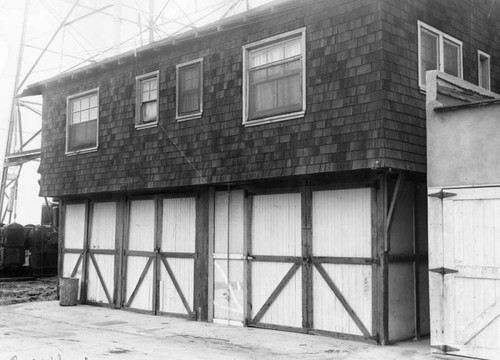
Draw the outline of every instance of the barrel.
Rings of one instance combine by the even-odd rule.
[[[77,304],[78,290],[79,279],[72,277],[60,277],[60,306],[73,306]]]

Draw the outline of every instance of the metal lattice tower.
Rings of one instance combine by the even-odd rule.
[[[26,85],[76,69],[119,54],[198,27],[247,10],[251,7],[249,0],[82,0],[58,0],[54,1],[42,0],[25,0],[24,16],[13,93],[8,121],[7,138],[0,187],[0,222],[10,222],[16,219],[17,196],[20,176],[24,164],[39,160],[41,156],[40,144],[42,105],[40,97],[34,99],[23,94]],[[41,124],[26,140],[23,125],[27,122]],[[252,5],[257,6],[270,0],[253,0]]]

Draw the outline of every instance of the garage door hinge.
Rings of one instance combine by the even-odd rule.
[[[440,274],[443,276],[447,274],[458,273],[458,271],[453,269],[442,267],[438,267],[440,268],[429,269],[429,272],[435,272]]]
[[[446,353],[460,351],[460,349],[456,348],[446,345],[433,345],[430,347],[441,351]]]
[[[453,197],[457,195],[456,193],[446,192],[441,190],[441,191],[436,193],[428,194],[428,197],[434,197],[442,199],[450,197]]]

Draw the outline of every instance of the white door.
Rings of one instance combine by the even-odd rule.
[[[84,276],[83,267],[84,260],[85,238],[86,234],[85,230],[86,218],[86,203],[80,203],[76,204],[69,204],[65,205],[64,218],[64,229],[63,260],[62,277],[75,277],[80,279],[79,283],[78,300],[81,300],[81,292],[84,281],[83,274]]]
[[[113,306],[114,301],[115,261],[116,250],[115,249],[116,236],[115,238],[117,207],[116,202],[91,203],[91,216],[89,246],[87,260],[87,289],[86,300],[90,302],[103,303]]]
[[[145,199],[143,200],[132,200],[129,204],[128,231],[127,243],[124,252],[125,256],[124,302],[123,307],[152,312],[154,311],[154,289],[155,259],[156,255],[155,248],[155,217],[156,215],[154,199]]]
[[[246,216],[245,207],[245,198],[243,190],[215,193],[214,245],[214,250],[212,255],[213,267],[213,314],[214,322],[240,326],[244,324],[246,301],[246,289],[245,275],[246,271],[245,256],[245,220]]]
[[[158,312],[194,316],[193,302],[194,298],[194,278],[196,227],[196,197],[186,198],[166,198],[162,200],[162,233],[159,254],[158,290],[159,294]]]
[[[312,261],[313,265],[313,329],[370,337],[372,333],[372,245],[371,188],[313,191],[312,217],[313,221]]]
[[[444,199],[429,198],[430,246],[431,318],[433,327],[431,343],[433,347],[451,354],[486,359],[500,359],[500,188],[486,188],[452,189],[446,190]],[[439,235],[440,203],[442,214],[442,231]],[[442,247],[435,243],[442,235]],[[439,304],[432,300],[437,298],[441,299]]]
[[[286,193],[284,194],[253,195],[251,237],[251,304],[250,323],[257,326],[266,324],[279,327],[287,327],[302,328],[302,319],[302,245],[301,193]]]

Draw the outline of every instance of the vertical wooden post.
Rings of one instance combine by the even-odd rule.
[[[163,203],[163,198],[158,195],[155,199],[155,219],[154,226],[155,230],[154,251],[155,253],[153,263],[153,298],[152,309],[154,314],[158,313],[160,297],[159,285],[161,280],[160,272],[161,270],[161,255],[162,229]]]
[[[386,252],[386,248],[388,241],[387,223],[388,205],[388,190],[387,188],[388,184],[387,173],[383,172],[378,175],[380,185],[377,194],[377,250],[379,261],[378,279],[377,283],[378,289],[378,324],[379,342],[384,345],[389,342],[389,328],[388,303],[389,297],[388,290],[388,253]]]
[[[208,272],[209,226],[209,192],[208,188],[201,188],[197,197],[196,216],[196,255],[195,259],[194,304],[194,310],[197,315],[197,320],[202,321],[208,321]]]
[[[82,283],[81,294],[81,302],[84,303],[87,301],[87,291],[88,271],[89,257],[88,253],[90,237],[89,232],[90,232],[91,210],[91,206],[92,204],[90,200],[85,200],[85,209],[84,232],[84,242],[82,252],[82,279],[81,285]]]
[[[59,286],[60,278],[63,277],[64,259],[65,237],[64,239],[66,219],[65,217],[66,209],[66,202],[64,199],[60,199],[59,216],[59,221],[58,244],[58,274],[57,287],[58,291],[57,295],[59,299]]]
[[[244,221],[245,247],[247,258],[246,262],[245,280],[244,278],[246,295],[245,297],[244,314],[245,325],[251,321],[252,317],[252,263],[248,256],[251,256],[252,250],[252,218],[253,200],[252,196],[249,196],[248,192],[245,192],[245,208]]]
[[[212,186],[208,188],[207,200],[208,202],[207,206],[208,208],[207,217],[208,215],[208,232],[207,236],[208,240],[208,283],[207,306],[207,320],[212,322],[214,317],[213,310],[214,290],[213,286],[214,280],[213,257],[214,249],[214,240],[215,212],[215,191]]]
[[[419,242],[420,238],[419,229],[417,222],[417,217],[420,216],[419,208],[418,203],[418,184],[412,182],[413,190],[413,230],[414,228],[413,236],[414,246],[413,244],[415,259],[414,264],[415,304],[415,336],[417,339],[420,338],[421,333],[420,326],[420,283],[419,285],[420,277],[420,246]]]
[[[380,188],[381,186],[380,181],[376,181],[371,192],[371,226],[372,248],[371,250],[373,259],[378,259],[377,263],[372,265],[372,322],[371,335],[373,336],[379,333],[379,325],[381,320],[379,313],[379,301],[380,303],[379,294],[379,268],[380,264],[379,247],[379,215],[378,200]]]
[[[116,222],[115,243],[115,255],[114,278],[114,292],[113,296],[114,300],[114,308],[120,308],[122,303],[122,283],[121,279],[122,277],[123,261],[124,235],[125,213],[126,203],[125,198],[119,198],[116,204],[117,210]]]
[[[122,263],[121,266],[121,276],[120,280],[121,286],[121,300],[120,307],[122,307],[126,304],[127,298],[127,285],[126,281],[127,277],[127,273],[128,261],[126,253],[129,245],[129,236],[130,228],[129,230],[130,216],[130,199],[125,198],[124,213],[124,227],[123,225],[124,233],[121,254]]]
[[[302,186],[301,193],[302,243],[302,258],[304,259],[302,269],[302,327],[309,330],[314,327],[313,320],[313,306],[312,269],[311,262],[306,260],[311,259],[312,253],[312,193],[310,184],[308,182]]]

